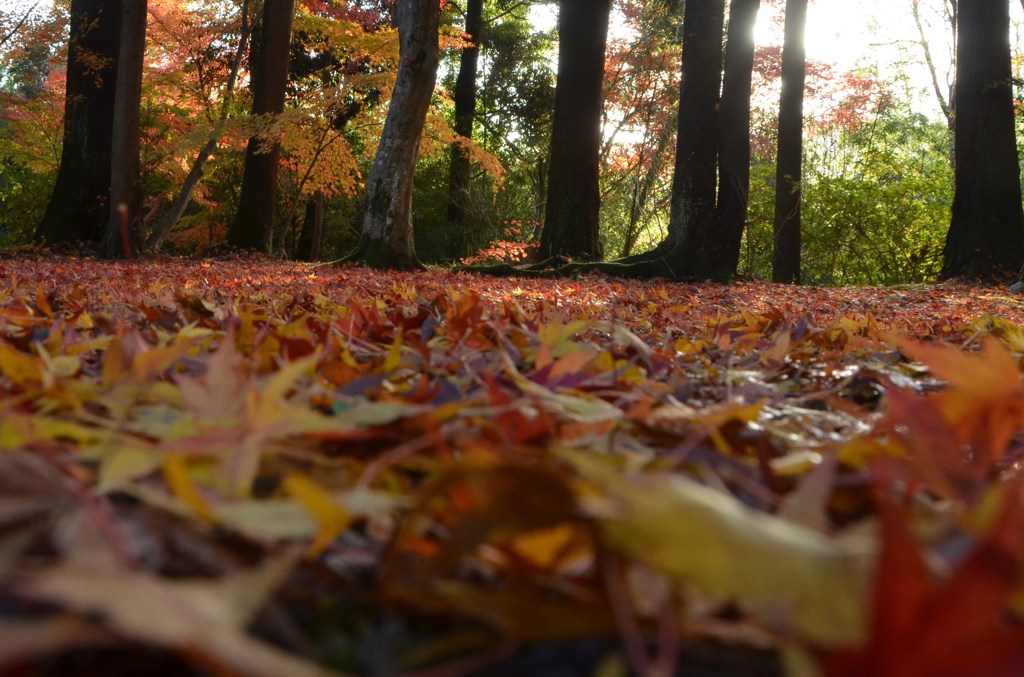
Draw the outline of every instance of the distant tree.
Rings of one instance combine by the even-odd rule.
[[[111,156],[110,213],[101,246],[102,255],[109,258],[130,257],[135,244],[141,199],[139,183],[140,175],[140,161],[141,97],[146,40],[147,0],[127,0],[122,2],[118,65],[115,90],[115,105],[113,113],[113,126],[117,133],[113,134]]]
[[[461,138],[472,138],[476,106],[477,78],[479,61],[480,45],[484,27],[483,12],[483,0],[467,0],[464,31],[471,44],[461,51],[460,64],[453,94],[454,104],[454,130]],[[469,197],[471,174],[471,163],[467,150],[458,142],[452,146],[449,172],[448,224],[449,232],[449,257],[456,259],[467,256],[466,207]]]
[[[192,160],[188,173],[181,182],[176,194],[169,207],[161,213],[154,227],[144,246],[151,251],[160,249],[173,228],[180,220],[192,202],[193,194],[205,173],[207,164],[213,156],[219,142],[225,131],[235,98],[235,88],[251,34],[250,10],[251,0],[242,0],[239,12],[240,25],[238,43],[233,55],[225,86],[218,96],[220,106],[215,125],[203,145]]]
[[[749,192],[751,151],[750,136],[752,71],[755,51],[754,28],[761,0],[731,0],[727,44],[726,49],[721,102],[719,110],[719,169],[716,217],[718,232],[707,248],[706,256],[709,260],[711,276],[721,280],[735,275],[739,261],[741,242],[747,216]]]
[[[796,283],[800,282],[802,148],[803,144],[803,105],[806,63],[804,35],[806,22],[807,0],[786,0],[785,29],[782,62],[782,87],[780,95],[773,258],[773,278],[775,282]]]
[[[68,52],[63,143],[57,178],[43,218],[37,228],[37,239],[50,246],[78,242],[98,246],[108,220],[118,53],[120,38],[121,3],[98,0],[72,0],[70,7],[70,32]]]
[[[545,216],[539,250],[539,257],[564,256],[587,260],[600,259],[599,222],[600,197],[599,180],[599,158],[601,143],[602,83],[611,4],[611,0],[560,0],[558,22],[559,54]]]
[[[1009,35],[1010,20],[1007,0],[973,0],[957,4],[957,27],[956,72],[954,92],[954,196],[951,221],[946,241],[942,277],[991,277],[1020,268],[1024,257],[1024,219],[1015,131],[1013,89]]]
[[[377,152],[367,183],[367,205],[359,244],[349,258],[375,267],[405,269],[412,269],[420,266],[415,254],[412,206],[413,175],[426,116],[435,85],[439,60],[438,44],[440,11],[438,0],[400,0],[395,7],[395,17],[399,35],[400,48],[398,74]]]
[[[273,230],[277,191],[277,177],[281,143],[269,123],[283,112],[288,72],[290,36],[294,10],[294,0],[265,0],[258,39],[252,41],[255,52],[252,61],[253,116],[258,118],[262,128],[261,132],[251,137],[248,142],[237,211],[228,231],[228,243],[236,247],[253,250],[267,250]]]

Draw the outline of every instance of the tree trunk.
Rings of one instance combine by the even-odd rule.
[[[804,36],[808,0],[786,0],[785,31],[782,61],[782,77],[778,131],[773,263],[773,282],[799,283],[801,259],[801,196],[803,121],[803,106],[806,62]]]
[[[131,0],[123,2],[120,31],[120,42],[113,125],[117,132],[113,137],[110,194],[110,212],[101,247],[101,254],[108,258],[131,258],[135,246],[141,199],[139,188],[140,170],[140,123],[143,70],[146,44],[147,0]]]
[[[240,10],[241,21],[238,46],[235,53],[222,98],[220,114],[216,126],[204,145],[197,154],[177,196],[166,212],[160,216],[152,233],[145,244],[146,249],[155,251],[161,248],[168,235],[184,214],[191,201],[191,197],[205,171],[206,164],[215,151],[222,134],[234,100],[235,87],[240,69],[252,30],[249,20],[249,11],[251,0],[243,0]]]
[[[37,238],[49,246],[79,242],[98,246],[109,217],[109,203],[114,113],[121,14],[121,3],[98,0],[73,0],[70,9],[70,29],[62,154],[56,182],[44,216],[37,229]]]
[[[541,236],[539,254],[542,260],[557,255],[587,260],[600,259],[599,222],[600,197],[599,180],[599,162],[602,110],[602,86],[611,0],[561,0],[559,4],[559,55],[544,227]]]
[[[276,139],[268,139],[266,133],[255,135],[248,140],[238,209],[228,231],[228,243],[239,248],[265,251],[270,247],[275,212],[280,144]],[[295,0],[265,0],[259,40],[252,42],[256,52],[253,59],[252,79],[253,101],[252,113],[264,125],[283,112],[288,71],[289,47]]]
[[[367,206],[359,245],[351,257],[373,267],[407,269],[420,267],[415,252],[412,207],[414,169],[427,112],[435,84],[439,59],[438,35],[439,7],[437,0],[398,0],[396,7],[396,19],[400,42],[400,53],[397,77],[380,142],[367,185]]]
[[[476,93],[480,43],[483,30],[483,0],[467,0],[465,31],[472,45],[464,49],[461,54],[459,71],[456,80],[454,93],[455,117],[454,129],[457,134],[468,139],[472,138],[476,104]],[[465,149],[458,143],[452,145],[449,178],[448,218],[449,234],[449,257],[456,260],[467,256],[468,236],[466,218],[466,207],[469,201],[471,174],[471,164]]]
[[[325,197],[323,192],[318,191],[307,199],[304,217],[300,234],[296,248],[296,258],[305,261],[316,261],[320,260],[323,237],[323,232],[325,205]]]
[[[712,276],[718,279],[727,279],[734,276],[738,267],[741,243],[747,216],[750,176],[750,110],[752,71],[755,48],[754,29],[761,0],[731,0],[728,35],[720,111],[720,146],[716,219],[719,231],[710,243],[707,254],[712,266]]]
[[[955,121],[954,197],[951,222],[946,241],[942,277],[991,278],[1007,271],[1017,271],[1024,260],[1024,214],[1022,210],[1018,158],[1015,135],[1009,35],[1009,9],[1007,0],[974,0],[959,4],[957,14],[957,51],[954,99]]]
[[[712,234],[717,184],[719,123],[718,110],[722,77],[722,40],[725,16],[725,0],[705,0],[686,4],[683,28],[682,75],[680,92],[676,154],[668,237],[673,252],[669,262],[678,277],[705,276],[711,270],[711,261],[707,260],[708,241]]]

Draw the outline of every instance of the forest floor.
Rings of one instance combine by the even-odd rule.
[[[996,288],[949,284],[907,288],[808,288],[755,283],[688,285],[589,276],[572,280],[513,280],[440,272],[408,274],[254,259],[100,262],[57,257],[0,259],[0,673],[7,675],[575,675],[866,675],[1010,674],[1024,662],[1024,435],[1024,300]]]

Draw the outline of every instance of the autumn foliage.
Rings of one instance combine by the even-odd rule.
[[[56,260],[0,260],[0,589],[0,670],[5,674],[89,674],[116,663],[142,674],[302,675],[396,673],[437,665],[441,674],[464,674],[496,665],[519,675],[550,667],[668,675],[702,661],[733,675],[807,665],[833,675],[1013,674],[1022,661],[1021,559],[1024,553],[1024,498],[1021,494],[1024,305],[994,289],[951,285],[893,290],[625,283],[608,278],[513,281],[442,272],[415,275],[254,260],[95,262]]]

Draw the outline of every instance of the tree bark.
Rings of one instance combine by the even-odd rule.
[[[750,142],[750,111],[752,72],[755,48],[754,29],[761,0],[731,0],[720,113],[718,193],[716,209],[716,219],[719,231],[708,249],[707,256],[712,266],[712,276],[719,280],[734,277],[738,266],[742,236],[746,224],[749,192],[751,147]]]
[[[113,135],[110,195],[109,203],[111,208],[101,247],[101,254],[108,258],[131,258],[135,247],[141,196],[139,188],[140,172],[140,127],[142,83],[146,44],[147,0],[126,0],[122,5],[120,40],[113,126],[118,132]]]
[[[438,38],[439,6],[437,0],[398,0],[396,7],[396,19],[400,43],[399,69],[380,142],[367,185],[368,195],[360,243],[350,258],[378,268],[412,269],[420,266],[415,254],[412,203],[414,170],[427,112],[436,81],[439,58]]]
[[[683,29],[682,72],[680,91],[676,154],[668,237],[673,249],[670,263],[677,275],[683,277],[704,276],[710,271],[712,262],[708,258],[709,239],[714,237],[712,232],[716,199],[719,140],[719,107],[722,78],[722,40],[725,16],[725,0],[705,0],[686,4]]]
[[[472,139],[476,104],[476,92],[480,45],[483,29],[483,0],[467,0],[465,31],[472,45],[462,50],[459,69],[454,90],[455,119],[454,132],[468,139]],[[448,254],[450,258],[457,260],[467,256],[468,238],[466,218],[466,207],[469,201],[471,176],[471,165],[468,155],[461,145],[453,144],[451,151],[448,208],[449,243]]]
[[[777,160],[773,263],[773,281],[798,284],[800,280],[801,250],[801,200],[803,121],[803,106],[806,64],[804,35],[806,22],[807,0],[786,0],[785,32],[782,62],[782,89],[780,99]]]
[[[99,247],[104,228],[109,218],[109,199],[111,180],[113,127],[121,14],[121,3],[98,0],[73,0],[70,9],[70,29],[62,154],[55,185],[42,220],[37,228],[37,239],[50,246],[79,242]]]
[[[243,249],[267,251],[271,240],[276,202],[280,143],[276,140],[268,140],[266,133],[253,135],[248,142],[238,209],[228,231],[228,244]],[[292,19],[294,14],[294,0],[265,0],[259,39],[252,44],[257,49],[253,59],[252,87],[253,93],[252,116],[260,118],[260,123],[269,123],[284,110]]]
[[[249,15],[251,0],[243,0],[240,11],[241,21],[238,46],[235,53],[222,97],[220,114],[215,128],[196,156],[177,196],[165,213],[161,215],[145,245],[146,250],[155,251],[160,249],[173,228],[183,216],[191,201],[191,196],[204,174],[206,164],[212,156],[222,135],[234,100],[235,86],[251,33]]]
[[[543,259],[562,256],[586,260],[600,259],[602,254],[599,238],[600,191],[599,186],[599,157],[601,137],[602,93],[606,46],[611,4],[610,0],[560,0],[558,21],[559,53],[545,218],[538,255]]]
[[[957,12],[957,50],[954,107],[955,112],[954,197],[951,222],[946,241],[942,277],[992,278],[1008,271],[1016,272],[1024,260],[1024,214],[1022,210],[1019,168],[1015,134],[1009,34],[1009,9],[1007,0],[974,0],[959,4]]]

